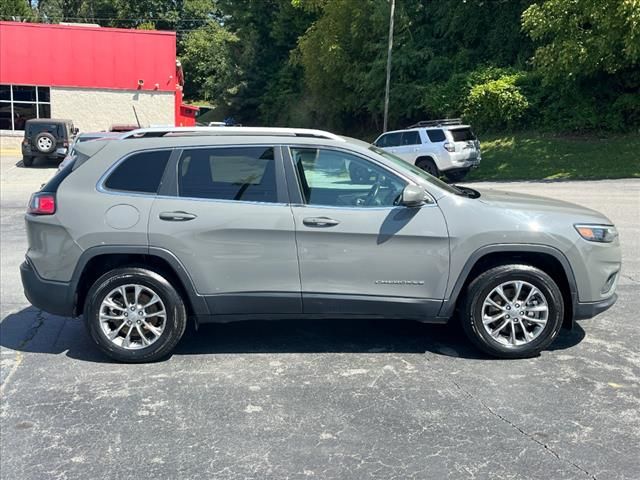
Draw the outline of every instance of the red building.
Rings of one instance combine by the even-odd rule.
[[[83,131],[104,130],[115,124],[170,125],[194,125],[196,110],[182,104],[182,73],[180,64],[176,60],[176,37],[174,32],[106,28],[73,24],[62,25],[10,22],[0,22],[0,130],[21,130],[27,118],[69,118]]]

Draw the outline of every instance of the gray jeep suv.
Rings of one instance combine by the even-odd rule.
[[[617,232],[609,220],[597,212],[559,201],[512,193],[497,193],[447,185],[407,162],[366,143],[315,130],[228,128],[139,129],[116,140],[97,140],[77,145],[77,157],[31,198],[26,218],[29,247],[21,271],[26,296],[36,307],[61,316],[83,315],[92,339],[109,357],[128,362],[152,361],[170,353],[183,334],[188,318],[198,322],[224,322],[250,319],[383,317],[442,323],[458,317],[472,341],[485,352],[500,358],[532,357],[552,343],[563,324],[593,316],[613,305],[621,260]],[[356,164],[360,173],[355,181],[349,173]]]

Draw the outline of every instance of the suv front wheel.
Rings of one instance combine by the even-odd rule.
[[[463,309],[462,324],[467,335],[479,348],[490,355],[502,358],[526,358],[534,356],[550,345],[557,336],[561,328],[564,310],[562,293],[553,279],[542,270],[526,265],[503,265],[491,269],[483,273],[471,282],[467,290]]]
[[[154,361],[164,357],[171,352],[185,331],[187,315],[182,298],[175,288],[163,277],[155,272],[141,268],[123,268],[113,270],[105,274],[94,283],[87,295],[84,314],[87,327],[92,338],[104,353],[118,361],[133,363]]]

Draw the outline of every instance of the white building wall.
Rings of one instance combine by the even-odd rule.
[[[112,124],[137,124],[133,106],[142,126],[159,125],[175,125],[175,96],[173,92],[155,92],[132,90],[89,89],[65,87],[51,87],[51,118],[71,119],[81,132],[85,132],[107,130]]]

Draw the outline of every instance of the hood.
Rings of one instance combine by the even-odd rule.
[[[551,198],[520,193],[499,191],[488,189],[478,189],[481,195],[477,200],[489,206],[507,210],[530,211],[534,211],[539,213],[558,214],[563,214],[576,217],[576,221],[587,221],[604,224],[611,224],[612,222],[604,215],[594,210],[571,203]]]

